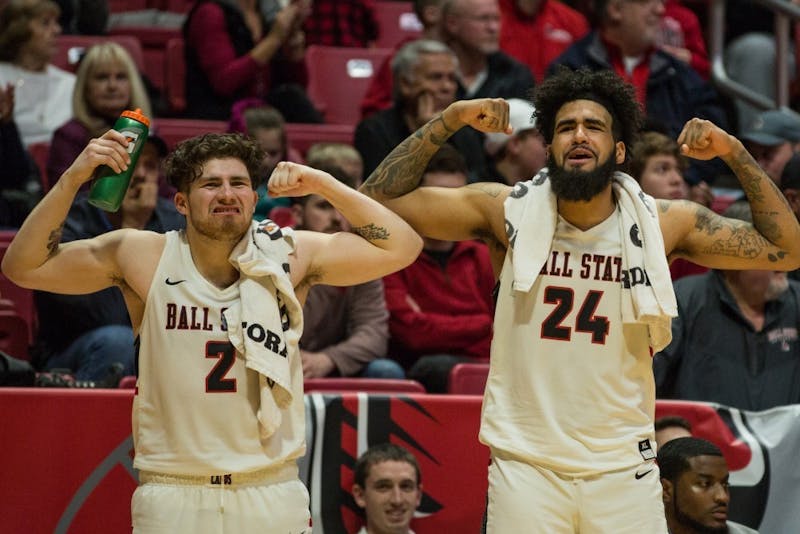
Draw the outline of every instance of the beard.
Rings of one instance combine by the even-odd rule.
[[[235,220],[233,217],[227,218],[220,221],[214,221],[202,220],[198,217],[192,217],[192,225],[198,234],[215,241],[238,243],[250,227],[250,221],[246,220],[243,222]]]
[[[606,188],[611,181],[613,174],[618,168],[616,161],[612,158],[613,153],[609,154],[605,162],[601,163],[594,169],[589,171],[577,170],[567,170],[562,166],[557,165],[551,152],[547,157],[548,174],[552,190],[557,198],[569,201],[589,201]]]
[[[683,526],[687,527],[698,534],[729,534],[729,529],[727,524],[717,527],[711,527],[703,524],[684,513],[677,507],[677,494],[672,502],[673,510],[673,515],[677,522]]]

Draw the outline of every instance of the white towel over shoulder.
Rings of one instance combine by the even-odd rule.
[[[291,228],[281,228],[269,219],[259,222],[253,222],[250,229],[231,253],[229,260],[240,272],[240,299],[237,305],[225,310],[224,314],[228,327],[228,337],[236,349],[244,355],[246,366],[259,373],[260,405],[258,416],[263,437],[269,437],[281,424],[283,411],[292,401],[293,389],[290,359],[299,357],[298,344],[303,328],[302,308],[297,299],[288,272],[288,256],[294,249],[293,234]]]
[[[627,174],[616,172],[611,183],[620,211],[620,232],[622,247],[622,268],[629,273],[632,267],[641,266],[651,283],[631,284],[629,279],[623,279],[622,320],[627,323],[643,323],[648,326],[651,346],[655,353],[662,349],[671,341],[671,318],[677,316],[677,306],[666,257],[654,199],[643,192],[636,181]],[[525,292],[530,290],[543,264],[548,260],[557,222],[557,200],[551,189],[546,167],[531,180],[517,183],[505,203],[506,225],[510,246],[513,250],[512,261],[514,276],[513,290]]]

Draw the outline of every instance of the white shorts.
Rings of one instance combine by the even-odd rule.
[[[516,532],[531,534],[643,534],[667,534],[667,529],[663,505],[659,470],[653,459],[636,467],[585,478],[564,477],[551,471],[516,460],[493,456],[489,471],[489,488],[487,510],[487,534],[502,534]]]
[[[299,479],[296,465],[292,464],[280,469],[272,469],[254,473],[207,476],[176,476],[140,471],[140,484],[133,494],[132,505],[133,534],[177,534],[181,533],[216,534],[247,534],[251,533],[310,534],[309,496],[306,488]]]

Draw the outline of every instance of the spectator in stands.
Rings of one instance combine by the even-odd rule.
[[[492,98],[528,98],[535,83],[530,68],[500,50],[499,40],[501,15],[498,0],[445,0],[442,9],[442,34],[445,42],[453,50],[458,60],[457,79],[459,83],[457,94],[457,99]]]
[[[710,208],[713,197],[710,187],[704,181],[690,187],[683,177],[688,165],[686,157],[682,155],[676,141],[661,133],[649,131],[642,134],[631,148],[630,173],[639,183],[643,191],[657,199],[675,200],[682,199],[692,199]],[[708,269],[681,258],[676,258],[669,264],[672,281],[687,275],[704,273]]]
[[[710,64],[705,43],[705,37],[697,15],[693,11],[682,4],[681,0],[665,0],[664,5],[665,11],[661,23],[661,30],[660,35],[657,39],[658,46],[663,50],[692,67],[702,77],[707,80],[710,73]]]
[[[423,251],[412,265],[384,278],[387,303],[390,313],[391,355],[409,369],[407,376],[423,384],[429,393],[447,393],[450,369],[460,362],[488,362],[492,334],[494,277],[487,246],[477,241],[454,242],[423,238]],[[443,145],[430,161],[423,175],[421,185],[437,187],[461,187],[467,184],[467,170],[464,160],[458,152],[448,145]]]
[[[800,122],[794,116],[779,110],[768,110],[757,115],[753,121],[745,130],[741,137],[747,149],[770,178],[778,185],[785,165],[800,146]]]
[[[303,159],[298,151],[289,146],[286,135],[284,118],[278,110],[269,106],[265,106],[259,99],[248,99],[237,102],[233,107],[231,118],[229,122],[228,131],[242,133],[254,138],[265,153],[263,175],[268,178],[279,161],[288,161],[302,163]],[[256,190],[259,198],[255,208],[254,219],[260,221],[269,216],[274,207],[289,207],[292,203],[286,198],[272,198],[267,190],[266,179]]]
[[[310,14],[303,24],[307,45],[318,45],[344,47],[358,47],[365,48],[372,45],[379,35],[380,29],[376,18],[374,0],[351,0],[347,2],[343,2],[336,0],[313,0]]]
[[[0,167],[3,171],[0,175],[0,227],[11,228],[16,228],[20,226],[40,196],[39,179],[38,169],[32,159],[23,146],[20,137],[16,124],[13,119],[15,95],[15,87],[12,83],[0,87]]]
[[[76,77],[50,64],[57,50],[57,37],[62,32],[58,20],[60,12],[58,6],[50,0],[10,0],[0,12],[0,88],[12,84],[16,88],[14,112],[14,120],[25,147],[33,143],[49,142],[55,130],[72,117],[71,100]]]
[[[520,181],[531,179],[540,169],[546,166],[547,155],[544,140],[540,132],[535,128],[534,107],[529,101],[520,99],[509,99],[509,125],[514,129],[510,135],[502,132],[486,133],[484,147],[489,158],[489,173],[486,179],[512,185]]]
[[[359,457],[354,466],[354,483],[352,491],[356,504],[364,510],[366,523],[357,534],[413,534],[410,528],[412,518],[421,501],[422,491],[421,472],[417,461],[413,454],[398,445],[391,443],[384,443],[371,447]]]
[[[654,424],[655,433],[655,437],[657,445],[657,449],[661,449],[664,444],[670,440],[682,437],[692,437],[692,432],[691,423],[683,417],[677,416],[664,416],[657,419]]]
[[[589,31],[589,24],[585,16],[559,0],[499,0],[501,14],[500,37],[500,49],[517,60],[528,66],[537,82],[541,82],[550,63],[570,46],[574,42],[586,35]]]
[[[363,180],[363,170],[364,164],[360,154],[352,145],[344,143],[316,143],[309,148],[306,155],[308,165],[316,168],[333,166],[341,169],[352,179],[354,183],[360,186]]]
[[[781,190],[789,203],[798,220],[800,220],[800,153],[795,153],[786,164],[782,173],[780,183]],[[788,273],[790,279],[800,281],[800,270],[796,270]]]
[[[108,42],[92,46],[82,59],[77,71],[74,91],[72,95],[72,118],[55,131],[51,142],[47,167],[47,176],[51,187],[81,152],[92,138],[98,137],[111,128],[124,110],[140,109],[145,116],[152,118],[151,105],[141,77],[133,59],[125,49],[117,43]]]
[[[360,376],[372,378],[404,378],[404,372],[398,364],[385,358],[387,349],[388,331],[388,317],[382,279],[346,287],[337,287],[318,284],[310,288],[303,308],[304,328],[300,343],[300,349],[304,378],[317,378],[329,376]],[[328,200],[319,195],[314,194],[293,198],[292,209],[297,229],[330,234],[351,231],[350,225]],[[355,182],[340,169],[332,167],[322,169],[350,187],[355,188]]]
[[[703,439],[692,437],[681,437],[670,441],[662,447],[658,448],[657,460],[663,489],[663,499],[668,528],[671,534],[700,534],[715,533],[738,534],[758,534],[756,531],[737,523],[727,520],[730,499],[729,486],[729,470],[725,459],[720,449],[712,443]]]
[[[357,125],[354,138],[354,145],[363,158],[365,175],[369,175],[387,154],[412,132],[432,118],[455,100],[457,86],[456,75],[458,61],[454,53],[445,45],[438,41],[422,39],[410,42],[403,46],[392,61],[394,88],[394,105],[363,120]],[[486,160],[482,146],[482,137],[477,132],[465,129],[456,133],[448,141],[460,151],[467,161],[471,180],[486,176]]]
[[[77,379],[103,383],[108,377],[112,363],[122,364],[124,376],[134,374],[135,349],[133,332],[122,292],[118,287],[111,287],[98,292],[84,295],[67,295],[38,291],[33,294],[40,325],[36,346],[34,362],[37,368],[48,370],[58,368],[70,369]],[[166,143],[158,137],[152,135],[141,152],[132,176],[131,185],[118,212],[106,212],[89,204],[87,194],[82,192],[74,201],[63,227],[62,243],[94,237],[121,228],[144,229],[160,233],[185,227],[185,218],[177,212],[173,202],[157,195],[162,161],[167,153]]]
[[[800,286],[797,282],[788,280],[785,272],[762,270],[715,270],[705,274],[683,278],[675,283],[679,317],[672,321],[672,341],[664,350],[655,355],[653,364],[658,397],[713,402],[745,410],[760,410],[800,402],[800,344],[797,325],[800,320]],[[730,205],[724,212],[725,217],[742,220],[741,229],[749,226],[753,219],[748,203],[740,201]],[[746,242],[729,245],[746,249],[751,245]]]
[[[612,70],[635,87],[638,100],[645,110],[647,119],[670,137],[676,139],[687,121],[694,117],[708,119],[725,129],[727,121],[716,92],[704,79],[686,63],[656,47],[660,33],[664,9],[662,1],[596,0],[599,27],[569,48],[551,64],[550,73],[554,72],[559,64],[574,69],[586,67],[592,70]],[[692,183],[715,176],[721,171],[721,166],[714,164],[692,162],[686,176]]]
[[[391,64],[394,54],[383,62],[370,82],[361,104],[362,119],[378,111],[391,107],[393,100],[393,80]],[[442,40],[441,31],[441,5],[444,0],[413,0],[414,11],[423,27],[420,39]],[[406,44],[414,40],[413,38],[409,38],[399,43],[395,48],[395,53]]]
[[[301,27],[310,10],[310,0],[302,0],[291,2],[279,11],[270,23],[266,21],[254,0],[199,0],[190,11],[183,28],[186,45],[187,76],[186,80],[187,116],[206,119],[228,120],[235,101],[250,97],[256,97],[278,109],[288,122],[322,122],[321,116],[311,103],[304,90],[307,80],[305,61],[305,35]]]

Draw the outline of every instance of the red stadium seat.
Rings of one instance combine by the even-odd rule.
[[[304,156],[312,145],[316,143],[329,142],[352,144],[354,135],[355,126],[351,124],[321,124],[299,123],[286,123],[285,129],[288,145],[297,150]]]
[[[50,144],[49,142],[41,142],[29,145],[27,149],[38,169],[40,176],[40,183],[44,194],[50,189],[50,183],[47,174],[47,161],[49,156]]]
[[[349,377],[334,377],[328,378],[304,379],[304,392],[328,392],[326,393],[345,392],[396,393],[425,393],[424,387],[418,382],[413,380],[395,379],[384,379]]]
[[[142,71],[157,89],[164,91],[166,80],[169,75],[166,64],[167,46],[170,40],[181,36],[180,29],[174,28],[135,26],[120,26],[109,29],[109,34],[113,36],[132,36],[138,39],[141,45],[144,63]]]
[[[85,52],[93,45],[108,42],[116,42],[128,51],[140,71],[144,73],[145,62],[141,43],[138,38],[130,35],[93,36],[79,35],[61,35],[57,37],[58,49],[51,63],[62,69],[72,72],[76,71],[80,60]]]
[[[461,363],[454,366],[450,372],[448,386],[448,393],[455,394],[467,394],[482,395],[485,388],[489,370],[489,363]]]
[[[123,376],[118,384],[118,388],[127,389],[133,389],[136,387],[137,377],[133,375],[129,375],[127,376]]]
[[[0,351],[19,359],[28,360],[29,356],[28,350],[30,341],[30,335],[28,325],[26,321],[14,311],[0,311]]]
[[[392,49],[386,48],[361,49],[357,48],[321,46],[308,46],[306,57],[309,79],[307,93],[316,106],[325,113],[325,123],[355,125],[360,119],[360,103],[372,78],[384,60],[392,54]]]
[[[420,38],[423,29],[422,25],[414,11],[412,2],[398,1],[379,1],[374,4],[375,15],[380,29],[378,38],[375,43],[375,47],[386,48],[393,48],[408,38]]]
[[[12,301],[14,305],[14,312],[24,320],[28,328],[28,340],[31,345],[33,342],[33,337],[36,330],[36,314],[33,299],[33,290],[20,287],[13,283],[0,272],[0,294],[2,298]],[[0,241],[0,261],[1,261],[9,245],[9,241]]]
[[[186,107],[186,68],[184,46],[184,39],[180,37],[170,39],[166,44],[164,67],[165,67],[164,82],[164,91],[171,112],[177,114],[183,112]]]
[[[206,133],[222,133],[227,131],[227,123],[224,121],[218,121],[191,119],[160,118],[154,121],[155,130],[160,137],[166,142],[171,151],[179,142],[192,137]]]

